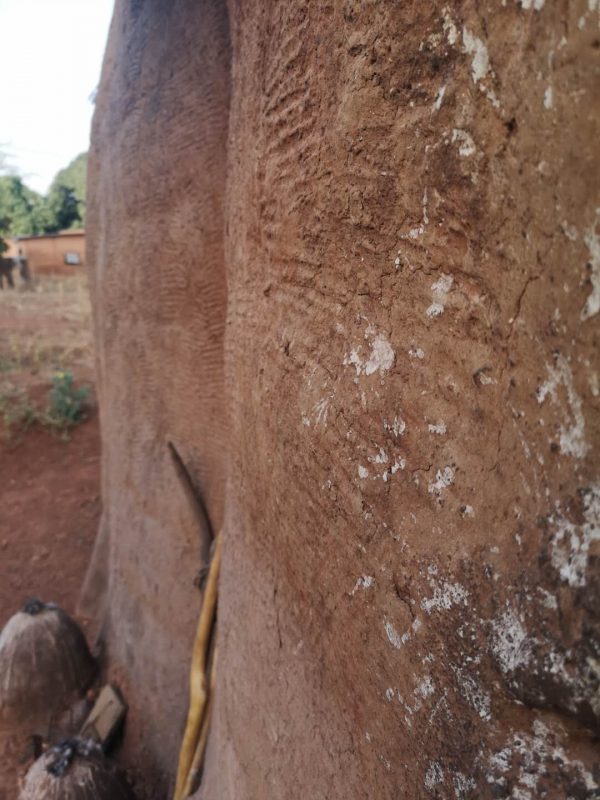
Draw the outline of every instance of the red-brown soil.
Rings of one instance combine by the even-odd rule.
[[[100,508],[99,487],[99,437],[97,416],[94,412],[91,418],[72,432],[70,441],[66,442],[44,429],[31,430],[19,441],[0,441],[0,543],[2,579],[0,586],[0,619],[3,625],[25,598],[33,595],[56,602],[68,611],[73,613],[95,535]]]
[[[67,440],[38,425],[24,432],[14,430],[9,434],[0,416],[0,629],[29,596],[56,602],[73,615],[95,537],[100,511],[100,443],[97,411],[92,403],[86,421],[72,429]],[[49,373],[59,365],[72,371],[77,382],[91,383],[92,367],[87,300],[80,287],[65,294],[52,286],[33,294],[0,293],[0,363],[4,364],[0,382],[0,391],[5,392],[16,387],[25,392],[29,402],[38,408],[44,409],[49,385]],[[17,793],[17,777],[28,767],[21,741],[0,739],[0,800],[15,800]],[[38,342],[44,343],[44,352],[40,351]]]

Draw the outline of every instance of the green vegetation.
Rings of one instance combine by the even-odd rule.
[[[53,376],[52,387],[49,397],[50,403],[48,415],[57,428],[69,428],[85,419],[85,402],[89,394],[89,388],[84,386],[76,388],[72,372],[58,372]]]
[[[21,178],[14,174],[0,174],[0,255],[6,248],[2,237],[50,233],[71,228],[82,228],[85,223],[85,205],[87,154],[83,153],[78,156],[64,169],[58,172],[45,197],[27,187]],[[0,157],[0,171],[7,171],[2,169],[2,161]]]
[[[0,413],[3,419],[5,427],[9,436],[15,432],[24,433],[34,424],[38,421],[38,415],[39,413],[23,390],[17,389],[7,385],[0,394]]]
[[[40,425],[56,432],[64,439],[69,439],[69,430],[85,419],[86,401],[90,391],[87,386],[76,387],[72,373],[60,371],[54,375],[46,409],[38,409],[25,390],[6,384],[0,394],[0,411],[9,437],[15,433],[22,434],[35,425]]]

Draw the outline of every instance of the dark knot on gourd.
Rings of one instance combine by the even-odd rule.
[[[88,758],[94,754],[101,756],[102,752],[100,746],[92,740],[75,737],[63,741],[52,747],[47,751],[44,765],[47,772],[56,777],[62,777],[67,773],[73,760],[77,756]]]

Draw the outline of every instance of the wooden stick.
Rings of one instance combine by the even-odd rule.
[[[200,733],[200,728],[207,699],[206,672],[207,655],[216,609],[218,579],[221,559],[222,536],[220,532],[215,541],[214,552],[209,571],[193,649],[190,677],[190,701],[185,731],[180,751],[174,800],[183,800],[185,784],[192,764]]]
[[[208,695],[208,701],[195,753],[185,785],[183,797],[187,798],[192,794],[195,783],[202,770],[208,737],[212,709],[214,702],[214,694],[216,682],[216,674],[217,652],[215,648],[211,670]]]

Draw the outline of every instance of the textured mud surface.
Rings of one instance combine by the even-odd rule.
[[[96,611],[105,620],[114,662],[129,677],[132,703],[145,707],[144,725],[131,726],[127,746],[165,791],[173,772],[185,708],[186,676],[199,597],[191,584],[201,561],[199,533],[169,459],[167,441],[174,441],[205,493],[216,526],[224,523],[225,545],[219,616],[220,676],[202,798],[320,797],[409,798],[589,798],[599,792],[597,735],[600,725],[598,404],[600,225],[597,161],[600,39],[597,2],[426,3],[242,3],[179,2],[169,11],[152,1],[118,2],[95,119],[90,239],[103,411],[105,516],[89,586],[107,588]]]

